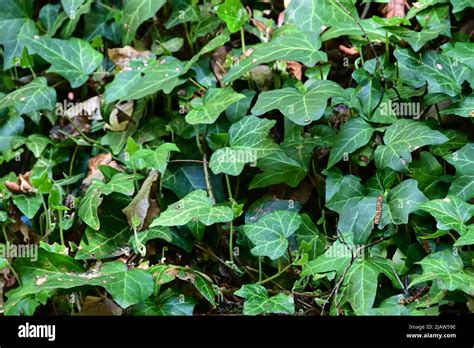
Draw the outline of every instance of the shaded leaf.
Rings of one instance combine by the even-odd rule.
[[[232,209],[228,207],[220,205],[213,205],[212,201],[207,195],[206,191],[202,190],[195,190],[179,201],[168,206],[168,208],[157,217],[150,226],[150,228],[157,226],[177,226],[184,225],[191,221],[199,221],[208,226],[218,222],[227,222],[233,220],[234,215]]]
[[[245,225],[243,230],[245,234],[252,242],[255,246],[251,251],[253,255],[260,256],[269,256],[273,261],[277,259],[287,252],[288,244],[287,238],[293,234],[299,227],[301,223],[301,217],[297,212],[285,211],[274,211],[262,217],[256,222]]]

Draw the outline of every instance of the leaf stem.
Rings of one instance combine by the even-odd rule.
[[[230,181],[228,174],[225,174],[226,184],[228,192],[229,199],[232,200],[233,200],[233,196],[231,188]]]
[[[42,203],[46,220],[45,227],[45,235],[47,235],[50,233],[51,229],[51,221],[50,212],[48,208],[45,200],[43,195],[41,195],[42,199]]]
[[[63,232],[62,221],[62,211],[58,210],[57,212],[58,216],[58,222],[60,235],[61,245],[64,246],[65,246],[64,236]]]
[[[5,244],[8,244],[9,242],[7,234],[5,227],[5,224],[2,224],[2,230],[5,241]]]
[[[188,78],[188,81],[195,85],[197,87],[201,90],[206,90],[207,88],[196,81],[192,78]]]
[[[243,55],[246,56],[247,54],[246,50],[245,37],[245,33],[243,28],[242,26],[240,30],[241,38],[241,42]]]
[[[203,155],[203,165],[205,180],[209,197],[213,203],[214,205],[216,202],[216,201],[213,193],[208,166],[207,154],[205,152]]]
[[[78,150],[78,146],[76,144],[75,149],[71,158],[71,162],[69,168],[69,176],[72,176],[74,165],[76,155]]]
[[[167,163],[197,163],[202,164],[205,162],[201,160],[184,159],[179,159],[177,160],[168,160]]]
[[[233,221],[231,221],[230,224],[229,241],[229,258],[231,262],[234,262],[233,247],[233,231],[234,233],[233,225]]]
[[[261,280],[255,284],[263,285],[261,284],[263,284],[273,280],[277,278],[287,271],[287,270],[291,268],[291,266],[293,265],[289,264],[287,266],[282,269],[277,273],[270,277],[263,280]]]

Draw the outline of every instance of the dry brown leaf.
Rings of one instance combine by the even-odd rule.
[[[33,187],[30,182],[30,178],[31,172],[29,171],[27,172],[19,175],[16,184],[15,182],[7,181],[6,180],[5,185],[10,192],[17,194],[29,194],[34,193],[37,191]]]
[[[14,233],[19,232],[21,233],[23,237],[23,241],[26,243],[32,242],[34,243],[38,241],[40,239],[38,235],[34,233],[33,232],[28,226],[28,225],[23,222],[20,218],[16,218],[14,223],[12,227]]]
[[[303,72],[303,67],[301,63],[294,61],[288,61],[287,64],[287,69],[289,73],[297,79],[301,81],[302,80]]]
[[[190,272],[186,272],[183,274],[177,274],[176,277],[184,281],[190,281],[194,284],[196,276],[192,273]]]
[[[131,60],[137,59],[148,58],[152,56],[152,53],[149,51],[139,51],[134,48],[130,46],[126,46],[122,48],[116,48],[108,49],[108,53],[109,57],[120,69],[126,69],[129,65]]]
[[[73,121],[74,125],[69,122],[66,118],[60,117],[58,122],[50,131],[50,137],[56,140],[63,141],[67,138],[66,134],[77,137],[82,134],[76,129],[79,129],[85,134],[89,133],[91,128],[90,121],[88,116],[84,116],[80,115],[82,116],[77,116],[71,119]]]
[[[340,51],[341,51],[345,54],[351,56],[357,56],[359,55],[359,51],[354,47],[348,47],[344,45],[340,44],[339,47]]]
[[[83,188],[87,187],[91,184],[92,180],[96,179],[102,181],[104,180],[104,176],[98,167],[101,165],[106,165],[121,171],[124,169],[116,163],[118,162],[112,160],[112,155],[109,153],[103,153],[95,156],[90,159],[88,165],[88,173],[87,177],[83,181]]]
[[[390,1],[387,5],[386,14],[386,18],[397,17],[404,17],[405,15],[406,0],[390,0]]]
[[[225,67],[226,57],[227,59],[228,50],[226,46],[221,46],[213,53],[210,62],[212,70],[216,78],[220,83],[223,77],[223,76],[227,71]]]
[[[115,302],[108,298],[104,298],[92,296],[87,296],[85,299],[81,309],[77,314],[81,316],[118,316],[122,315],[123,309],[115,303]]]
[[[109,123],[105,123],[105,129],[117,132],[118,131],[124,131],[127,127],[132,116],[134,108],[134,104],[133,101],[125,101],[127,102],[118,103],[115,107],[110,114],[109,119]]]
[[[128,206],[121,210],[126,215],[129,225],[134,228],[133,220],[138,219],[140,223],[136,226],[137,230],[141,230],[145,225],[146,218],[147,218],[150,206],[150,196],[153,187],[158,178],[158,172],[153,170],[145,180],[137,194],[133,199]],[[154,212],[154,216],[159,215]],[[159,206],[158,208],[158,214],[159,212]]]

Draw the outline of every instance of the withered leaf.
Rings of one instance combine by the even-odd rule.
[[[150,205],[150,194],[153,184],[157,181],[158,177],[158,172],[153,170],[145,180],[137,194],[127,207],[125,207],[122,211],[126,216],[129,224],[133,229],[134,225],[134,221],[139,221],[139,225],[135,227],[140,231],[144,225],[145,220],[147,216]]]

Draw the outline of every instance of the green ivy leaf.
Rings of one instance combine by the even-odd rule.
[[[41,195],[30,195],[20,194],[13,196],[13,203],[19,208],[22,213],[30,219],[33,219],[36,214],[40,208],[43,202]]]
[[[301,223],[301,217],[297,212],[287,211],[275,211],[263,216],[256,222],[245,225],[243,229],[244,233],[252,242],[255,246],[251,251],[253,255],[260,256],[267,256],[273,260],[275,260],[284,255],[287,250],[289,244],[287,238],[293,234],[299,227]]]
[[[49,35],[54,35],[59,28],[62,24],[67,18],[67,16],[64,12],[60,12],[61,10],[61,4],[45,4],[41,9],[39,14],[39,18],[41,22],[46,29]]]
[[[148,149],[140,149],[133,153],[130,157],[130,161],[134,169],[142,169],[149,168],[158,170],[160,173],[164,173],[167,166],[167,162],[169,158],[171,150],[172,151],[180,152],[179,148],[173,143],[164,143],[154,150]]]
[[[364,187],[360,182],[360,178],[350,175],[342,178],[338,190],[326,204],[327,208],[339,213],[338,229],[343,233],[352,232],[354,236],[353,238],[356,243],[364,243],[368,238],[374,226],[374,220],[376,213],[376,197],[366,197],[367,193]]]
[[[424,192],[429,198],[439,198],[438,192],[439,190],[440,180],[443,176],[443,168],[436,158],[429,152],[420,152],[420,160],[414,161],[410,167],[410,171],[412,172],[411,177],[417,180],[420,190]]]
[[[18,114],[14,113],[7,116],[7,117],[3,118],[2,123],[0,123],[0,153],[4,155],[8,153],[12,148],[14,140],[17,136],[23,132],[25,123],[22,117]]]
[[[108,183],[104,183],[99,181],[94,182],[93,185],[96,188],[103,194],[108,195],[113,192],[120,193],[124,195],[131,196],[135,189],[133,179],[134,181],[134,175],[131,175],[123,173],[118,173],[112,177],[112,178]]]
[[[206,92],[204,98],[196,98],[190,103],[191,109],[185,118],[186,122],[192,125],[199,124],[210,124],[214,123],[221,113],[225,111],[229,106],[246,97],[242,94],[236,93],[232,88],[228,87],[229,88],[209,88]]]
[[[283,113],[290,120],[299,125],[306,125],[321,118],[327,106],[328,99],[339,96],[341,98],[344,94],[343,89],[337,84],[331,81],[323,80],[310,80],[305,85],[305,91],[302,92],[295,88],[289,87],[281,89],[269,91],[265,91],[260,94],[255,105],[252,109],[252,113],[258,116],[264,114],[273,109],[277,109]]]
[[[247,116],[231,126],[229,130],[229,143],[230,147],[219,149],[212,154],[209,165],[214,174],[224,173],[235,176],[241,173],[246,163],[251,163],[259,159],[269,155],[277,151],[278,146],[268,134],[270,130],[277,123],[273,120],[263,119],[253,116]]]
[[[107,85],[105,92],[105,102],[108,104],[118,100],[134,100],[143,98],[148,95],[153,94],[161,90],[168,94],[178,85],[183,82],[178,77],[185,72],[183,64],[176,58],[167,56],[160,59],[145,63],[138,63],[129,70],[123,70],[118,73],[112,82]]]
[[[474,196],[474,144],[470,143],[465,145],[459,150],[451,154],[444,157],[445,160],[456,168],[456,174],[449,190],[449,194],[460,198],[466,201]]]
[[[454,246],[460,246],[469,245],[473,245],[474,243],[474,225],[471,225],[467,227],[467,231],[459,238],[457,240],[454,244]]]
[[[408,223],[409,214],[421,208],[420,205],[428,200],[424,194],[419,190],[417,181],[413,179],[409,179],[404,181],[389,191],[389,192],[382,206],[382,215],[379,228],[384,228],[387,224],[392,223],[396,225]]]
[[[168,289],[155,299],[151,298],[137,304],[132,307],[132,315],[149,316],[189,316],[193,315],[194,308],[197,302],[194,298],[180,293],[172,289]]]
[[[217,7],[217,11],[216,12],[219,18],[226,22],[227,27],[232,34],[240,30],[247,21],[249,17],[247,11],[242,4],[240,0],[225,0],[225,2]]]
[[[224,77],[223,82],[228,83],[232,82],[245,74],[255,67],[259,65],[278,60],[288,60],[300,62],[308,66],[312,66],[319,61],[326,61],[327,57],[325,53],[318,50],[321,46],[321,42],[318,36],[308,32],[303,32],[297,28],[292,26],[285,26],[278,30],[271,42],[258,44],[248,50],[248,56],[240,61],[237,65],[233,66]]]
[[[126,254],[127,250],[124,248],[127,244],[129,236],[131,232],[129,227],[127,226],[119,230],[115,228],[111,228],[113,224],[103,226],[98,232],[89,227],[87,227],[79,245],[78,250],[75,256],[75,259],[80,260],[90,260],[111,258],[120,256]],[[108,223],[117,223],[112,219],[108,219]]]
[[[344,271],[350,264],[352,257],[354,246],[353,241],[350,234],[341,233],[343,237],[334,241],[330,247],[325,251],[323,255],[318,256],[315,260],[309,261],[303,268],[301,275],[302,277],[307,276],[315,276],[331,272],[335,272],[339,275],[342,275]]]
[[[307,173],[306,169],[301,164],[290,157],[282,150],[279,150],[257,161],[257,166],[264,172],[255,175],[250,184],[249,189],[265,187],[281,183],[285,183],[292,187],[296,187],[306,177]]]
[[[39,158],[47,146],[51,143],[50,139],[40,134],[32,134],[26,139],[25,144],[27,147],[33,154],[36,158]]]
[[[450,0],[453,6],[453,13],[457,13],[462,11],[467,8],[472,7],[474,7],[473,3],[471,1],[467,0]]]
[[[375,151],[375,162],[378,168],[382,169],[388,167],[394,170],[403,172],[407,170],[407,165],[412,161],[411,152],[422,146],[441,144],[449,140],[445,135],[438,131],[431,129],[422,123],[406,119],[399,119],[397,122],[387,127],[384,137],[384,141],[385,145],[379,145]]]
[[[366,122],[361,118],[355,118],[350,120],[342,126],[340,131],[337,135],[329,157],[327,169],[330,168],[343,158],[345,154],[349,154],[360,148],[368,143],[376,129]]]
[[[439,25],[429,29],[425,29],[419,32],[402,27],[396,26],[383,26],[382,28],[398,38],[405,41],[412,47],[415,52],[417,52],[428,42],[436,38],[444,31],[450,27],[447,25]]]
[[[11,305],[10,301],[17,301],[25,297],[42,292],[60,289],[69,289],[85,285],[94,286],[100,286],[106,289],[117,303],[123,308],[125,308],[144,300],[152,294],[153,288],[153,280],[151,275],[147,271],[140,269],[128,269],[125,263],[118,261],[106,262],[96,269],[88,272],[80,272],[81,269],[74,259],[64,255],[60,258],[52,253],[40,248],[38,254],[38,261],[36,262],[24,258],[18,259],[14,262],[14,266],[17,270],[19,274],[24,274],[25,269],[29,269],[26,275],[22,275],[22,286],[9,292],[8,295],[8,300],[5,306]],[[75,272],[67,272],[65,265],[71,264],[71,268],[75,269]],[[62,261],[60,263],[53,261]]]
[[[294,300],[292,296],[281,293],[272,297],[268,297],[268,292],[263,286],[256,284],[248,284],[242,286],[239,290],[235,291],[234,294],[245,299],[243,314],[246,315],[272,314],[294,314],[295,310]]]
[[[443,115],[449,115],[453,114],[459,116],[467,118],[473,117],[474,113],[474,95],[472,96],[466,97],[463,101],[456,103],[453,104],[449,107],[442,110],[441,110],[440,114]]]
[[[19,36],[32,36],[38,33],[34,21],[29,16],[25,9],[14,0],[6,0],[2,2],[3,7],[0,11],[0,31],[2,34],[0,38],[0,44],[3,45],[3,69],[7,70],[18,64],[20,60],[25,47],[24,41],[18,39]]]
[[[205,274],[187,267],[183,267],[174,265],[156,265],[149,269],[153,276],[158,288],[164,284],[172,281],[176,278],[186,281],[192,284],[209,303],[214,306],[216,305],[215,299],[216,293],[213,288],[211,279]]]
[[[285,12],[285,16],[289,24],[293,24],[305,31],[313,32],[313,35],[319,35],[325,28],[330,27],[334,29],[341,27],[347,29],[352,27],[356,28],[356,24],[350,15],[348,15],[342,7],[334,1],[316,0],[292,0]],[[345,8],[349,10],[354,17],[358,18],[357,12],[351,0],[341,0],[341,2]]]
[[[142,23],[148,19],[154,16],[157,11],[166,3],[166,0],[126,0],[123,10],[122,24],[125,34],[122,41],[123,45],[127,45],[131,43],[135,36],[137,30]]]
[[[89,226],[94,230],[98,230],[100,227],[100,223],[97,211],[103,199],[99,190],[91,186],[86,192],[82,198],[79,205],[78,212],[78,216]]]
[[[342,295],[351,305],[356,315],[362,315],[367,313],[373,306],[375,300],[378,284],[378,280],[379,268],[375,267],[371,262],[369,258],[365,260],[357,260],[349,269],[344,279]]]
[[[169,17],[169,19],[165,24],[165,29],[170,29],[180,24],[191,22],[198,22],[202,20],[200,12],[199,7],[195,5],[195,3],[188,0],[175,0],[173,3],[173,9]]]
[[[207,195],[206,191],[202,190],[197,190],[192,192],[179,201],[168,206],[169,207],[155,219],[150,226],[150,228],[157,226],[177,226],[184,225],[191,221],[199,221],[208,226],[215,223],[232,221],[234,217],[232,209],[225,206],[214,205],[211,200]]]
[[[196,165],[192,164],[190,165],[184,165],[177,168],[175,166],[167,168],[163,176],[163,186],[168,189],[172,190],[178,198],[181,198],[195,190],[202,189],[207,189],[205,177],[202,165]],[[219,177],[210,173],[211,184],[217,201],[222,201],[218,198],[223,197],[222,184]]]
[[[296,239],[298,243],[299,250],[308,254],[309,260],[313,260],[317,257],[322,254],[326,246],[327,241],[325,235],[321,233],[313,222],[308,214],[301,214],[301,225],[295,233]]]
[[[443,93],[453,97],[460,94],[463,82],[469,77],[470,71],[469,67],[445,55],[427,51],[418,56],[408,49],[403,49],[397,48],[394,53],[400,66],[407,70],[417,78],[428,83],[428,89],[429,93]],[[410,79],[403,79],[408,81]],[[402,72],[402,78],[404,77]]]
[[[46,78],[40,77],[34,80],[30,83],[0,98],[0,109],[8,107],[15,107],[18,113],[24,114],[40,110],[52,110],[55,108],[56,100],[56,92],[54,88],[48,86]]]
[[[76,16],[78,8],[83,4],[84,0],[61,0],[61,4],[65,12],[69,18],[74,19]]]
[[[474,207],[455,196],[447,196],[446,198],[433,200],[423,203],[419,208],[428,212],[437,220],[437,228],[443,230],[454,230],[462,234],[466,233],[467,228],[464,224],[472,217],[473,207]]]
[[[443,54],[452,58],[456,61],[460,62],[474,69],[474,43],[470,42],[454,42],[454,44],[449,43],[443,46]]]
[[[173,237],[168,227],[163,227],[155,227],[145,231],[138,232],[138,239],[133,235],[129,237],[128,243],[131,244],[135,252],[138,253],[139,249],[138,242],[142,245],[146,244],[149,240],[160,239],[168,242],[172,242]]]
[[[458,130],[452,129],[443,130],[443,134],[445,134],[449,139],[448,141],[440,145],[431,146],[430,149],[431,153],[436,156],[445,156],[449,154],[451,150],[455,150],[459,149],[465,145],[469,143],[469,139],[466,134]]]
[[[48,72],[59,74],[68,80],[72,88],[80,87],[86,82],[89,77],[99,66],[103,59],[102,54],[93,49],[88,42],[80,39],[74,38],[67,40],[61,40],[44,36],[40,37],[23,36],[22,38],[30,50],[38,54],[52,65],[48,70]]]
[[[458,255],[456,247],[452,250],[448,249],[431,254],[425,257],[422,261],[418,262],[421,266],[423,270],[423,274],[412,281],[409,287],[424,282],[432,280],[442,281],[444,289],[451,291],[459,289],[472,296],[474,293],[474,275],[464,269],[462,258]]]

